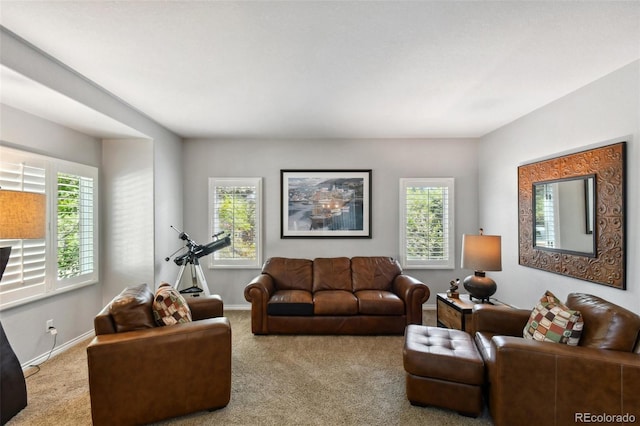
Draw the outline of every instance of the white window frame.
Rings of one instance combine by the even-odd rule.
[[[46,235],[44,240],[0,240],[2,246],[11,245],[12,249],[7,270],[11,268],[18,271],[21,282],[6,289],[0,288],[0,310],[10,308],[96,283],[99,279],[99,221],[98,214],[99,204],[98,168],[3,146],[0,146],[0,161],[4,163],[20,164],[24,167],[34,167],[44,170],[44,175],[36,186],[28,183],[13,181],[13,176],[5,175],[0,176],[0,185],[3,189],[22,190],[46,194]],[[93,268],[91,272],[68,278],[58,279],[57,240],[57,178],[59,172],[82,176],[93,179],[92,256]],[[23,274],[30,267],[23,262],[23,250],[29,250],[31,246],[43,251],[38,261],[44,265],[37,278],[25,283]]]
[[[399,202],[400,211],[399,218],[399,258],[401,266],[405,269],[455,269],[455,178],[401,178],[399,188],[400,199]],[[425,258],[415,259],[409,259],[407,253],[407,243],[408,239],[407,230],[407,189],[411,187],[446,188],[447,192],[446,209],[448,232],[444,239],[445,249],[446,254],[444,259],[429,259]]]
[[[263,257],[262,240],[262,216],[263,212],[262,187],[262,177],[209,177],[209,184],[208,194],[209,214],[208,219],[210,236],[220,232],[225,232],[229,234],[232,240],[232,246],[233,248],[235,236],[232,229],[216,229],[216,209],[215,202],[216,198],[215,193],[217,187],[254,187],[256,199],[255,202],[255,231],[254,235],[255,249],[255,258],[249,259],[238,258],[232,259],[221,259],[216,257],[216,251],[210,256],[209,265],[209,269],[231,269],[235,268],[248,269],[258,269],[262,267]]]
[[[53,187],[51,194],[57,194],[57,178],[59,173],[80,176],[84,178],[90,178],[93,182],[93,215],[88,219],[84,218],[84,221],[90,220],[92,224],[92,228],[94,237],[91,242],[92,262],[93,268],[91,272],[81,274],[74,277],[58,278],[57,256],[52,260],[56,278],[56,289],[60,289],[68,287],[72,287],[85,284],[98,282],[99,277],[98,272],[98,252],[99,248],[97,235],[99,227],[98,216],[98,200],[99,196],[98,187],[98,170],[97,168],[67,161],[57,160],[54,164],[55,173],[51,183]],[[53,249],[57,250],[57,236],[58,234],[57,221],[51,221]],[[57,204],[56,197],[51,197],[53,203],[51,207],[55,215],[57,212]]]

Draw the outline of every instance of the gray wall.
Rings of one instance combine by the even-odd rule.
[[[50,350],[53,343],[52,337],[44,332],[45,321],[52,318],[59,333],[56,341],[61,344],[72,340],[88,332],[93,322],[93,318],[100,308],[102,301],[100,283],[0,311],[0,319],[15,352],[21,362],[25,362]],[[0,104],[0,113],[2,117],[2,124],[0,128],[0,137],[5,145],[12,147],[81,163],[96,167],[100,167],[102,161],[100,140]]]
[[[101,169],[103,180],[100,187],[102,195],[101,199],[102,211],[108,212],[102,222],[102,236],[101,240],[102,254],[101,268],[105,271],[100,275],[104,285],[101,305],[105,305],[126,286],[147,282],[154,289],[154,235],[153,218],[147,213],[154,211],[153,182],[153,141],[141,139],[130,140],[120,139],[118,140],[104,140],[102,144],[103,160]]]
[[[497,281],[499,298],[522,307],[531,307],[548,288],[564,301],[568,293],[576,291],[594,294],[626,307],[636,312],[640,312],[640,264],[636,261],[640,256],[638,237],[640,190],[640,60],[631,64],[564,97],[482,138],[479,151],[480,203],[480,223],[492,231],[503,236],[503,271],[489,274]],[[627,282],[627,291],[620,290],[518,265],[517,167],[524,163],[554,154],[580,150],[587,145],[627,141]]]
[[[45,319],[53,318],[59,331],[58,346],[66,344],[84,334],[92,332],[94,315],[113,296],[126,286],[144,280],[155,286],[164,268],[169,267],[162,260],[168,251],[175,247],[175,234],[168,225],[182,226],[182,183],[181,138],[65,66],[7,31],[0,29],[0,63],[18,73],[104,115],[145,136],[144,140],[109,141],[77,135],[74,131],[27,114],[5,113],[4,106],[1,118],[2,139],[12,142],[17,147],[87,164],[101,167],[101,186],[108,191],[114,188],[107,203],[103,203],[100,213],[102,240],[101,279],[99,284],[70,292],[38,302],[0,311],[0,318],[21,363],[25,364],[47,353],[50,348],[49,336],[43,333]],[[122,228],[133,222],[138,227],[134,232],[122,232]],[[139,172],[138,179],[131,177],[137,168]],[[128,185],[118,187],[119,183],[128,180]],[[137,195],[132,194],[131,189],[138,191]],[[91,141],[83,144],[77,140]],[[124,261],[118,257],[126,254]]]
[[[207,228],[207,177],[263,177],[264,215],[263,222],[265,259],[274,256],[312,258],[334,256],[379,255],[398,257],[399,251],[399,178],[404,177],[455,177],[456,229],[456,265],[459,265],[461,234],[477,232],[478,199],[477,194],[477,139],[445,139],[436,140],[185,140],[184,145],[184,182],[185,194],[184,227],[191,237],[202,243],[210,240]],[[280,239],[280,169],[372,169],[372,239]],[[202,265],[211,291],[222,296],[227,307],[248,306],[243,296],[244,286],[260,271],[256,270],[211,270]],[[472,271],[450,270],[407,270],[408,273],[422,280],[429,285],[432,295],[427,304],[435,304],[435,292],[447,291],[449,281],[456,277],[463,278]],[[175,266],[173,273],[163,278],[173,283],[178,270]]]
[[[169,224],[182,226],[181,138],[141,113],[54,59],[4,29],[0,29],[0,43],[3,47],[0,51],[0,63],[23,75],[129,127],[146,136],[153,142],[152,148],[147,154],[152,155],[153,171],[153,193],[155,209],[135,212],[140,215],[146,215],[145,225],[150,226],[154,235],[154,246],[147,249],[154,251],[156,280],[166,266],[161,260],[175,243],[175,233],[169,228]],[[112,294],[122,283],[105,283],[108,288],[105,294]],[[142,163],[147,167],[147,158],[141,158]],[[134,157],[126,161],[135,161]]]

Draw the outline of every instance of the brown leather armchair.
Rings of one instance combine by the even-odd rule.
[[[231,383],[231,330],[228,318],[222,317],[223,305],[218,295],[209,297],[186,298],[194,321],[161,327],[146,323],[149,316],[147,312],[143,313],[144,320],[130,331],[116,332],[122,326],[114,320],[109,304],[97,315],[94,321],[96,336],[87,348],[90,394],[93,425],[122,425],[143,424],[200,411],[221,408],[227,405],[230,399]],[[146,309],[148,295],[145,291],[140,303]]]
[[[531,310],[517,309],[487,305],[475,305],[473,315],[476,344],[485,362],[488,387],[489,408],[496,426],[589,423],[602,419],[598,424],[607,423],[623,424],[623,416],[640,419],[640,316],[598,297],[586,294],[571,293],[566,302],[568,308],[581,311],[584,321],[583,332],[578,346],[528,340],[522,337]]]

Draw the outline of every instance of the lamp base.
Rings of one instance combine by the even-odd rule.
[[[475,271],[474,275],[470,275],[464,279],[463,284],[470,295],[471,299],[475,298],[480,300],[482,302],[487,301],[488,303],[490,297],[496,292],[497,288],[495,281],[490,278],[485,276],[485,272],[481,271]]]

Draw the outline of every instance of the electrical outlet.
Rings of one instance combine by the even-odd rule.
[[[46,321],[46,324],[45,333],[50,333],[50,329],[54,327],[53,319],[50,319]]]

